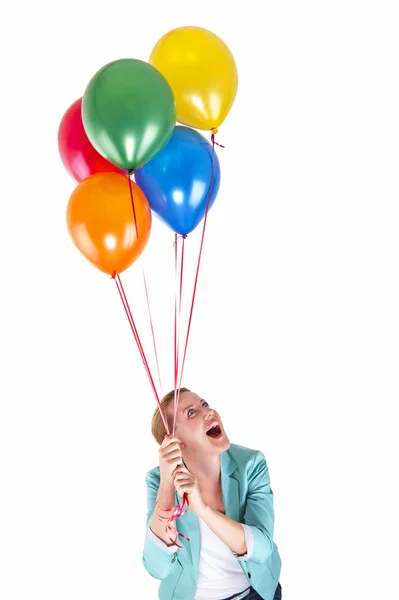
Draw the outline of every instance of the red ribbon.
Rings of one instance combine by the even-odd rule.
[[[180,501],[174,508],[166,509],[159,507],[161,511],[168,512],[174,511],[170,517],[164,516],[158,514],[158,519],[161,521],[167,521],[166,528],[166,532],[169,538],[172,543],[182,549],[185,546],[180,546],[176,541],[179,536],[182,537],[188,541],[191,539],[176,530],[176,537],[173,541],[169,535],[169,531],[173,531],[173,529],[170,524],[170,523],[184,515],[187,511],[189,506],[189,501],[186,493]],[[159,504],[157,500],[155,505]]]

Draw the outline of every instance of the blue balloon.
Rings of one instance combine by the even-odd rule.
[[[208,194],[211,186],[209,206],[209,211],[215,200],[220,186],[220,166],[216,153],[213,153],[212,145],[203,136],[193,129],[182,126],[175,126],[172,136],[166,146],[150,161],[134,173],[136,182],[144,192],[152,209],[172,230],[181,235],[185,235],[193,231],[204,217],[208,200]],[[213,178],[212,175],[212,155],[213,157]]]

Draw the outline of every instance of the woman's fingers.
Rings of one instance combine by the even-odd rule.
[[[166,454],[164,458],[169,461],[171,459],[173,459],[179,456],[180,458],[181,456],[181,452],[180,448],[176,448],[178,449],[173,449],[167,454]]]
[[[181,496],[184,492],[189,493],[191,492],[193,488],[193,484],[188,484],[186,485],[179,485],[179,491],[182,493],[180,494]]]
[[[190,489],[194,487],[195,483],[192,479],[184,478],[175,478],[174,483],[175,487],[180,491],[183,487],[187,488],[191,488]]]
[[[175,470],[175,473],[179,472],[184,473],[186,473],[190,475],[191,477],[191,474],[186,467],[182,464],[183,465],[180,465],[178,469]]]
[[[172,451],[176,450],[181,448],[181,443],[180,439],[174,436],[166,436],[163,441],[160,447],[159,451],[160,453],[165,455]]]
[[[185,478],[190,479],[194,479],[191,473],[184,468],[183,465],[178,465],[175,469],[174,473],[174,477]]]
[[[175,475],[176,470],[181,464],[181,456],[180,458],[179,456],[175,458],[167,461],[168,465],[171,467],[172,471],[172,479]]]
[[[161,445],[161,448],[165,448],[171,444],[174,443],[180,443],[180,439],[175,436],[165,436],[165,437]]]
[[[161,481],[168,481],[173,480],[174,472],[177,466],[181,465],[182,461],[182,455],[180,441],[176,436],[165,436],[159,450],[159,461]]]
[[[187,474],[182,473],[178,473],[174,476],[174,480],[175,482],[188,481],[193,481],[193,479],[191,476],[187,476]]]
[[[185,477],[181,475],[174,475],[173,479],[175,483],[181,483],[183,481],[194,481],[189,477]]]
[[[169,457],[169,455],[173,453],[180,452],[181,454],[181,449],[179,443],[175,442],[172,443],[165,447],[160,449],[160,455],[163,457]]]

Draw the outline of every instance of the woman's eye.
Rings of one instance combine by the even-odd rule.
[[[191,412],[193,411],[195,414],[195,410],[191,408],[187,411],[187,416],[189,417]],[[205,401],[202,405],[202,407],[209,407],[209,404],[206,402]]]

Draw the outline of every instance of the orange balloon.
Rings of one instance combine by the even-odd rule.
[[[136,215],[138,235],[137,239],[134,216],[129,187],[129,177],[120,174],[108,172],[103,172],[91,176],[82,181],[76,188],[70,198],[67,209],[67,224],[69,232],[75,244],[82,254],[99,269],[108,274],[120,273],[127,269],[139,256],[146,246],[150,235],[152,219],[151,209],[145,194],[134,182],[130,181],[133,196]]]

